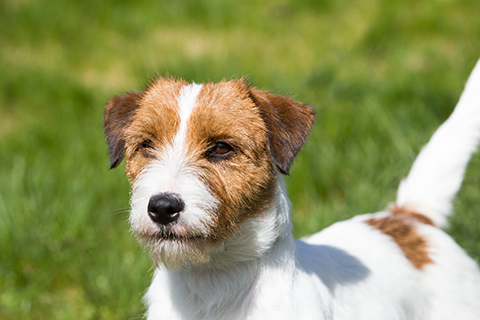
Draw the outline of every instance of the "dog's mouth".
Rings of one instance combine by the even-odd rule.
[[[183,242],[194,241],[209,240],[209,237],[202,235],[180,235],[176,233],[169,231],[167,232],[160,232],[155,234],[154,237],[157,241],[164,241]]]
[[[186,232],[177,232],[171,228],[162,228],[153,232],[146,232],[148,233],[140,232],[135,232],[138,239],[143,243],[147,243],[151,245],[163,242],[180,243],[186,244],[190,242],[213,242],[217,239],[209,235],[202,234],[198,234]]]
[[[153,233],[136,233],[137,240],[144,246],[149,249],[152,260],[155,264],[166,266],[168,268],[177,268],[191,264],[195,264],[204,263],[210,260],[210,251],[218,246],[218,242],[211,236],[201,234],[189,233],[178,233],[173,230],[166,229],[157,231]]]

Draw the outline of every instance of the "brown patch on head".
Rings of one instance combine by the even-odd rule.
[[[161,146],[172,137],[178,126],[178,108],[176,99],[181,87],[187,83],[183,81],[176,81],[170,78],[160,78],[153,81],[152,85],[143,92],[133,92],[112,98],[105,107],[104,124],[105,133],[109,148],[111,169],[117,167],[126,155],[128,160],[126,171],[129,178],[134,180],[145,158],[149,157],[148,149]]]
[[[252,101],[249,96],[249,87],[242,81],[226,81],[218,83],[210,83],[204,85],[197,99],[197,106],[193,111],[189,119],[186,140],[191,167],[199,174],[200,179],[204,182],[219,201],[219,207],[215,215],[215,227],[213,231],[216,238],[224,239],[231,235],[247,217],[263,211],[270,204],[274,194],[276,174],[267,152],[267,128],[256,105]],[[210,150],[214,150],[219,143],[226,144],[232,148],[225,158],[213,157],[209,155]]]
[[[288,97],[278,97],[251,87],[243,80],[204,84],[197,98],[197,105],[189,119],[186,139],[191,161],[189,165],[196,169],[203,181],[220,202],[216,218],[215,237],[226,238],[236,231],[241,223],[250,216],[264,211],[271,203],[275,191],[276,167],[281,173],[286,173],[310,131],[314,113],[309,106],[296,102]],[[220,143],[226,144],[233,149],[225,159],[215,159],[208,156],[209,151]]]
[[[428,253],[428,242],[417,232],[415,224],[419,222],[429,225],[433,225],[431,219],[410,209],[403,207],[394,206],[390,211],[391,215],[381,218],[374,218],[366,220],[366,223],[373,227],[390,236],[401,249],[404,253],[407,259],[418,269],[422,269],[426,265],[433,262]]]
[[[154,81],[153,83],[145,92],[136,113],[132,118],[129,125],[124,131],[126,163],[126,172],[129,179],[133,181],[150,160],[154,158],[167,144],[172,142],[179,126],[180,120],[178,113],[178,103],[177,98],[182,86],[188,84],[183,81],[178,81],[168,78],[161,78]]]

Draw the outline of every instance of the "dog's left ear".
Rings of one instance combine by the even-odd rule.
[[[123,95],[112,98],[105,106],[104,121],[104,129],[108,145],[110,157],[110,169],[116,168],[120,164],[124,157],[125,153],[125,141],[123,136],[123,132],[129,124],[139,105],[142,98],[142,92],[131,92]]]
[[[267,128],[268,142],[268,151],[271,159],[278,171],[285,175],[289,175],[289,170],[296,156],[304,144],[311,130],[314,120],[315,113],[310,105],[297,102],[287,96],[276,96],[267,92],[251,87],[250,90],[250,96],[259,109]]]

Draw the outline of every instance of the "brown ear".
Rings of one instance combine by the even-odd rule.
[[[280,173],[288,175],[290,167],[306,140],[311,130],[314,120],[315,113],[310,105],[297,102],[287,96],[276,96],[267,92],[254,88],[250,88],[250,96],[259,109],[267,128],[268,142],[268,151],[271,159]]]
[[[142,98],[142,92],[132,92],[112,98],[105,106],[104,121],[104,130],[107,140],[110,157],[110,169],[116,168],[121,162],[125,154],[125,142],[123,137],[123,133],[125,129],[130,122],[132,117],[137,109]]]

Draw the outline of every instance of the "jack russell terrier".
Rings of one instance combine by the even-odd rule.
[[[480,319],[480,274],[477,264],[442,230],[452,209],[452,201],[461,184],[465,169],[480,140],[480,61],[474,70],[452,115],[436,132],[415,161],[409,174],[400,184],[396,203],[382,212],[357,216],[350,220],[339,222],[307,238],[294,241],[291,230],[290,207],[281,175],[286,174],[309,134],[314,120],[314,112],[310,106],[254,88],[242,79],[201,85],[171,78],[158,78],[143,92],[132,92],[112,98],[106,105],[104,124],[112,169],[126,159],[126,173],[132,185],[130,222],[133,233],[149,251],[156,268],[154,279],[145,297],[148,319],[230,319],[269,319],[401,320]]]

